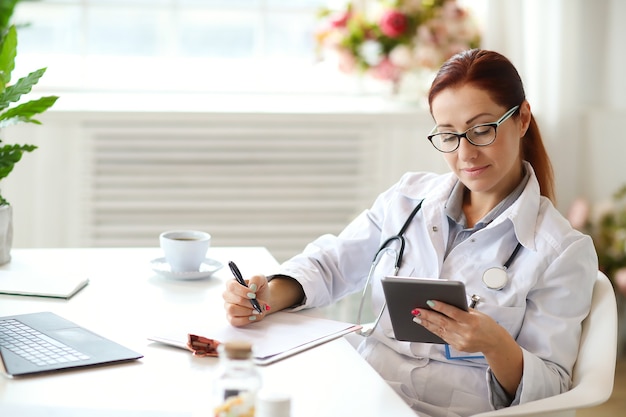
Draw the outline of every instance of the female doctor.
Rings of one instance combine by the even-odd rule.
[[[429,92],[430,111],[436,124],[428,139],[443,156],[452,172],[447,174],[407,173],[337,236],[324,235],[308,245],[302,253],[285,262],[275,274],[250,276],[248,289],[233,280],[227,284],[223,295],[228,320],[235,326],[253,325],[270,313],[288,308],[294,310],[326,305],[363,288],[371,277],[372,300],[376,315],[385,305],[380,277],[394,274],[395,261],[399,262],[397,275],[458,280],[465,284],[467,294],[474,297],[469,313],[435,300],[428,301],[432,310],[413,310],[415,326],[422,326],[441,337],[447,345],[404,342],[396,340],[386,311],[369,337],[364,337],[358,351],[420,416],[463,416],[548,397],[568,390],[580,340],[581,324],[590,309],[592,290],[599,264],[591,239],[573,229],[553,205],[553,181],[551,165],[518,74],[509,60],[494,51],[470,50],[453,57],[441,67]],[[255,296],[263,308],[263,313],[254,312],[249,299]]]

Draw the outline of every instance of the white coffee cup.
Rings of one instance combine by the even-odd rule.
[[[166,261],[170,266],[172,272],[197,272],[205,258],[211,242],[211,234],[202,231],[190,230],[174,230],[161,233],[159,239]]]

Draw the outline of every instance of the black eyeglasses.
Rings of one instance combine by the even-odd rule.
[[[460,145],[460,141],[464,136],[473,146],[487,146],[491,144],[495,141],[497,133],[497,128],[515,113],[519,108],[519,104],[506,112],[498,121],[491,123],[480,124],[472,127],[461,133],[448,132],[434,133],[438,127],[435,126],[427,138],[438,151],[446,153],[454,152]]]

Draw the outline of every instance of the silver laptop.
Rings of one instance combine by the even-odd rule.
[[[88,330],[51,312],[39,312],[35,313],[0,317],[0,358],[4,373],[10,376],[19,376],[98,365],[110,364],[140,359],[142,355]]]

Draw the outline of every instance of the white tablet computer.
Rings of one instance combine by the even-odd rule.
[[[441,338],[420,325],[412,321],[414,317],[411,312],[416,308],[432,310],[425,304],[429,300],[436,300],[450,304],[468,312],[467,298],[464,284],[460,281],[426,278],[404,277],[389,276],[382,279],[382,284],[389,314],[396,340],[415,342],[432,343],[445,343]]]

